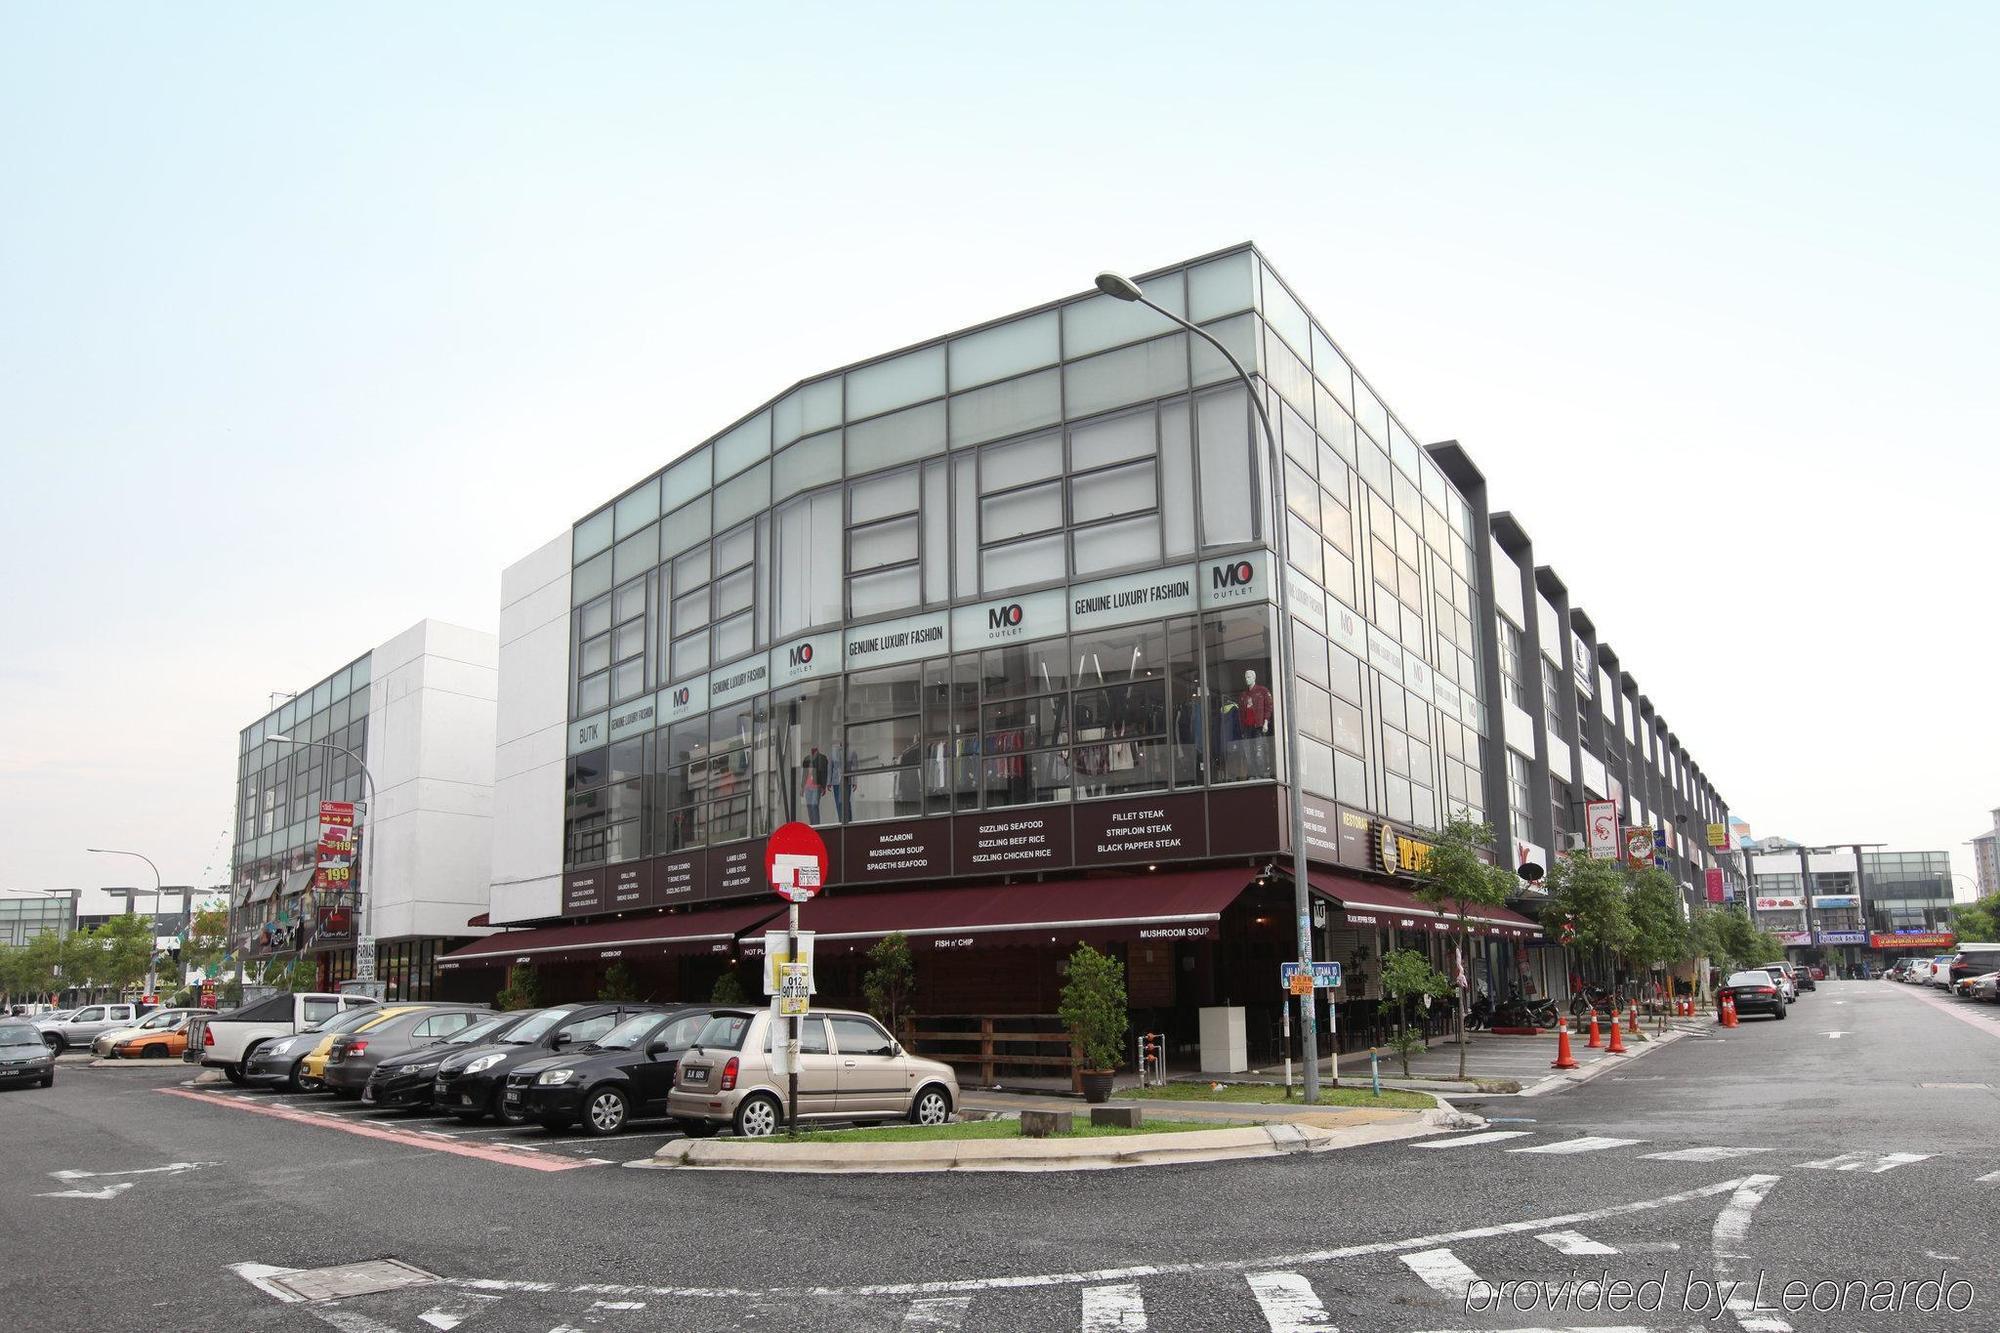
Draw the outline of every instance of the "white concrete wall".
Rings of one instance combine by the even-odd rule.
[[[496,925],[551,917],[560,911],[571,569],[571,537],[567,530],[502,572],[499,654],[499,678],[490,887],[490,918]]]
[[[486,908],[490,869],[498,642],[493,634],[426,619],[373,650],[367,759],[376,784],[378,809],[370,821],[371,859],[362,881],[369,902],[367,928],[380,942],[412,937],[481,935],[465,923]]]

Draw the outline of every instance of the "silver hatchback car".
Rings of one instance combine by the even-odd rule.
[[[910,1054],[869,1014],[848,1010],[818,1010],[800,1021],[799,1117],[803,1122],[907,1120],[922,1124],[943,1124],[951,1118],[960,1094],[951,1066]],[[766,1137],[785,1126],[788,1079],[775,1072],[774,1045],[783,1048],[782,1020],[774,1024],[768,1008],[717,1012],[681,1058],[669,1100],[669,1113],[690,1136],[703,1136],[728,1125],[741,1137]]]

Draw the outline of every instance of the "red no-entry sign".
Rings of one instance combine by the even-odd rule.
[[[765,861],[768,882],[779,896],[797,904],[810,900],[824,883],[828,869],[828,851],[822,838],[814,829],[804,823],[792,822],[781,826],[768,837]]]

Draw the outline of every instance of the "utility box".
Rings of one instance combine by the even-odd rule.
[[[1246,1026],[1246,1010],[1240,1006],[1218,1006],[1199,1009],[1200,1071],[1206,1074],[1240,1073],[1248,1070]]]

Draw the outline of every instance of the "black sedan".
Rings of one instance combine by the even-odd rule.
[[[1718,994],[1732,996],[1735,1009],[1739,1016],[1755,1013],[1765,1013],[1781,1020],[1787,1018],[1787,1003],[1777,980],[1767,970],[1746,970],[1731,975]]]
[[[338,1098],[359,1098],[377,1065],[386,1058],[428,1048],[491,1015],[489,1008],[469,1006],[423,1007],[397,1013],[335,1037],[324,1064],[323,1083]]]
[[[31,1023],[0,1019],[0,1086],[16,1086],[28,1083],[38,1083],[45,1088],[53,1085],[56,1053],[44,1043],[42,1033]]]
[[[522,1123],[526,1114],[503,1106],[503,1093],[507,1075],[521,1064],[553,1053],[575,1050],[605,1037],[621,1020],[642,1012],[658,1012],[663,1006],[631,1003],[611,1003],[561,1006],[534,1011],[520,1024],[490,1044],[449,1056],[441,1063],[433,1081],[433,1101],[437,1110],[470,1122],[492,1114],[509,1123]]]
[[[715,1011],[705,1006],[639,1014],[625,1020],[594,1044],[571,1053],[530,1060],[508,1073],[502,1109],[536,1120],[553,1131],[580,1122],[591,1135],[615,1134],[635,1118],[664,1118],[679,1059]]]
[[[474,1047],[487,1047],[531,1016],[531,1012],[510,1012],[487,1017],[432,1046],[385,1058],[375,1066],[361,1092],[361,1101],[387,1108],[429,1108],[433,1101],[433,1079],[445,1058]]]

